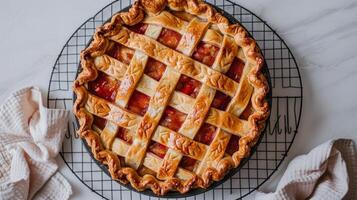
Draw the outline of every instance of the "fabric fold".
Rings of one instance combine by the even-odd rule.
[[[352,140],[344,139],[339,139],[337,140],[330,140],[316,147],[307,154],[296,157],[290,162],[284,174],[279,183],[275,192],[269,193],[257,192],[255,198],[257,200],[268,200],[272,199],[276,200],[283,199],[311,199],[324,200],[329,199],[333,200],[346,199],[357,199],[355,188],[357,188],[356,179],[357,167],[355,146]]]
[[[0,106],[0,195],[1,199],[31,199],[35,197],[49,197],[45,199],[57,200],[66,199],[73,193],[69,184],[61,174],[57,171],[58,167],[54,159],[58,155],[67,127],[69,111],[56,109],[49,109],[44,107],[40,90],[35,87],[29,87],[17,91],[11,94],[9,98],[5,100],[4,104]],[[57,194],[60,190],[62,194],[53,196],[52,194]]]

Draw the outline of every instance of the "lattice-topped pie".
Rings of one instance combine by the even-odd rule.
[[[140,191],[150,188],[156,195],[163,195],[169,191],[178,191],[184,193],[193,188],[206,188],[214,181],[222,179],[229,170],[238,166],[241,160],[249,155],[250,149],[257,141],[269,114],[269,108],[266,98],[268,87],[266,79],[261,71],[263,59],[255,42],[240,24],[231,24],[224,16],[209,5],[199,0],[137,0],[128,11],[115,14],[109,22],[98,28],[90,45],[81,54],[81,71],[74,83],[74,91],[77,97],[74,106],[74,112],[79,121],[80,127],[78,132],[86,141],[96,159],[107,165],[112,178],[130,185]]]

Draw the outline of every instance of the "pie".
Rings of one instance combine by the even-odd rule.
[[[81,70],[73,86],[76,97],[73,110],[80,124],[78,133],[87,143],[96,159],[107,166],[112,178],[126,184],[130,183],[132,187],[139,191],[150,189],[157,195],[163,195],[170,191],[185,193],[194,188],[206,188],[214,181],[220,180],[232,169],[238,167],[242,159],[248,156],[251,148],[257,141],[264,127],[270,111],[267,96],[269,88],[267,80],[262,71],[264,60],[256,43],[241,25],[229,23],[228,19],[210,5],[198,0],[136,0],[127,12],[121,12],[112,16],[111,21],[98,28],[90,44],[81,54]]]

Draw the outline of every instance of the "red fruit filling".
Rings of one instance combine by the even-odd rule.
[[[129,29],[137,33],[141,34],[145,34],[145,32],[148,26],[148,24],[143,23],[139,23],[135,25],[129,27]]]
[[[117,137],[125,141],[130,144],[132,143],[132,137],[129,133],[128,130],[122,127],[119,127],[117,132],[116,137]]]
[[[216,91],[216,93],[212,103],[212,107],[222,110],[225,110],[226,109],[228,105],[231,100],[231,97],[219,91]]]
[[[218,53],[219,49],[220,48],[207,43],[201,42],[200,42],[197,47],[195,52],[193,53],[193,57],[194,59],[203,63],[209,66],[212,66]]]
[[[192,158],[185,156],[183,156],[180,162],[179,166],[187,170],[192,171],[193,171],[196,164],[196,160]]]
[[[214,138],[216,133],[216,127],[209,124],[204,123],[201,127],[197,134],[196,135],[194,140],[195,140],[199,142],[203,143],[207,145],[210,145]]]
[[[139,115],[143,116],[146,112],[148,108],[150,99],[150,97],[140,92],[135,90],[132,95],[130,99],[128,104],[127,109]]]
[[[106,54],[128,65],[129,65],[132,58],[134,54],[134,50],[118,44],[114,44],[112,47],[107,50]]]
[[[186,114],[183,113],[169,106],[166,108],[160,121],[160,125],[164,126],[172,130],[177,132],[180,128],[186,117]]]
[[[201,83],[198,81],[187,76],[183,75],[181,75],[181,76],[176,87],[176,91],[177,90],[186,94],[193,97],[193,98],[197,97],[199,91],[201,86]]]
[[[154,59],[150,58],[149,58],[146,65],[144,73],[156,80],[159,81],[164,73],[166,68],[165,64],[162,63]]]
[[[153,153],[161,158],[165,158],[164,157],[167,151],[167,147],[159,143],[155,142],[152,141],[149,145],[148,150],[148,151]]]
[[[251,102],[249,102],[249,103],[246,107],[242,114],[241,114],[239,118],[243,119],[244,120],[248,120],[249,116],[254,113],[254,110],[251,104]]]
[[[234,80],[238,82],[240,82],[241,77],[243,72],[244,66],[245,65],[243,61],[240,59],[236,57],[237,58],[234,58],[233,62],[230,68],[226,74],[229,77]]]
[[[93,81],[88,82],[88,89],[94,94],[111,102],[114,102],[116,96],[117,90],[119,86],[119,82],[113,78],[110,77],[101,72],[99,72],[98,75],[98,77]]]
[[[238,151],[239,147],[239,141],[240,137],[235,135],[232,135],[226,148],[226,152],[231,155],[233,155],[234,152]]]
[[[107,120],[103,118],[98,117],[94,115],[93,116],[93,124],[101,130],[103,130],[105,128],[106,124],[106,122]]]
[[[163,28],[158,38],[158,41],[167,46],[173,49],[175,49],[179,43],[180,40],[182,36],[180,33],[178,33],[175,31],[164,28]]]

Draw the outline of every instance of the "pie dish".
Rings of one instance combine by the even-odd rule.
[[[76,95],[73,110],[79,122],[78,133],[89,145],[95,159],[106,165],[112,178],[125,184],[129,184],[139,192],[149,188],[157,195],[163,195],[170,191],[185,193],[194,188],[206,188],[214,181],[219,181],[232,169],[238,167],[241,161],[249,155],[251,148],[257,141],[269,115],[269,105],[266,99],[269,89],[266,78],[262,72],[264,60],[256,43],[241,25],[229,23],[228,19],[208,4],[199,0],[136,0],[127,12],[121,12],[112,16],[111,21],[98,28],[89,46],[81,52],[81,71],[74,83],[73,89]]]

